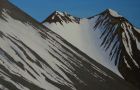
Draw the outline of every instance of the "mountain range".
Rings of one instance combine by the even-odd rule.
[[[111,9],[108,9],[103,12],[97,15],[87,18],[78,18],[69,14],[65,12],[56,11],[45,20],[42,23],[53,31],[61,36],[69,42],[88,55],[99,63],[106,67],[121,77],[139,87],[140,86],[139,82],[140,80],[139,75],[140,77],[140,60],[139,62],[140,56],[140,30],[135,27],[125,18],[121,15],[120,15],[115,11]]]
[[[140,82],[139,77],[140,73],[139,66],[140,65],[139,58],[140,43],[139,29],[135,28],[129,21],[114,11],[110,9],[105,10],[104,12],[95,16],[88,18],[81,18],[75,17],[65,12],[56,11],[45,20],[41,23],[34,19],[30,16],[9,2],[9,0],[0,0],[0,90],[139,90]]]

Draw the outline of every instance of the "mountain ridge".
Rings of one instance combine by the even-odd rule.
[[[57,14],[63,16],[63,17],[68,16],[69,17],[70,16],[74,18],[81,19],[85,19],[80,17],[74,16],[72,15],[67,12],[64,12],[57,10],[55,11],[50,15],[43,21],[40,23],[49,22],[50,20],[48,22],[48,19],[52,19],[52,16],[54,20],[55,14],[57,17]],[[109,8],[103,11],[99,14],[96,14],[98,15],[103,14],[107,14],[115,18],[125,18],[119,14],[119,13],[112,9]],[[93,16],[89,17],[85,17],[88,19],[95,17],[96,15]],[[65,21],[65,20],[64,19],[64,21]],[[50,21],[50,23],[51,23],[51,22]]]

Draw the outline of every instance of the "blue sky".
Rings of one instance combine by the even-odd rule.
[[[108,8],[109,8],[113,9],[118,12],[123,16],[127,18],[131,23],[135,25],[135,26],[140,28],[140,0],[10,0],[11,2],[23,10],[34,18],[38,20],[38,21],[42,21],[47,17],[54,11],[57,10],[61,11],[65,11],[75,16],[82,17],[89,17],[97,14],[103,11]]]

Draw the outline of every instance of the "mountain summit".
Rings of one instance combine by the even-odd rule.
[[[89,18],[80,18],[79,23],[67,22],[60,22],[62,23],[56,22],[44,22],[43,24],[47,27],[51,29],[56,33],[60,35],[69,42],[97,61],[99,63],[110,69],[121,77],[138,87],[140,86],[140,77],[139,79],[140,73],[140,30],[133,26],[127,19],[120,15],[115,11],[111,9],[108,9],[103,12],[95,16],[93,16]]]
[[[74,22],[79,23],[79,19],[81,18],[74,17],[71,15],[65,12],[56,11],[52,13],[47,19],[43,21],[43,23],[46,22],[50,22],[48,23],[56,22],[54,23],[59,22],[61,24],[63,23],[61,22],[69,23],[70,22]]]
[[[123,17],[117,13],[119,12],[115,12],[117,11],[110,9],[108,9],[104,12],[106,12],[113,16],[114,17]]]

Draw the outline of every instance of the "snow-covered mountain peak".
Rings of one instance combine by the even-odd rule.
[[[64,13],[65,12],[58,11],[54,11],[53,14],[56,15],[65,16]],[[65,13],[66,15],[66,12]]]
[[[43,23],[47,22],[52,23],[56,23],[59,22],[62,26],[63,24],[63,22],[68,23],[70,22],[75,23],[79,23],[79,20],[80,18],[75,17],[67,13],[67,12],[56,11],[52,13],[47,19],[43,21]]]
[[[122,17],[119,13],[112,9],[108,9],[104,11],[114,17]]]
[[[99,14],[98,14],[94,16],[89,17],[88,19],[91,19],[97,16],[107,16],[109,18],[119,19],[117,20],[121,19],[120,20],[123,19],[125,18],[116,11],[112,9],[107,9],[105,10]]]

